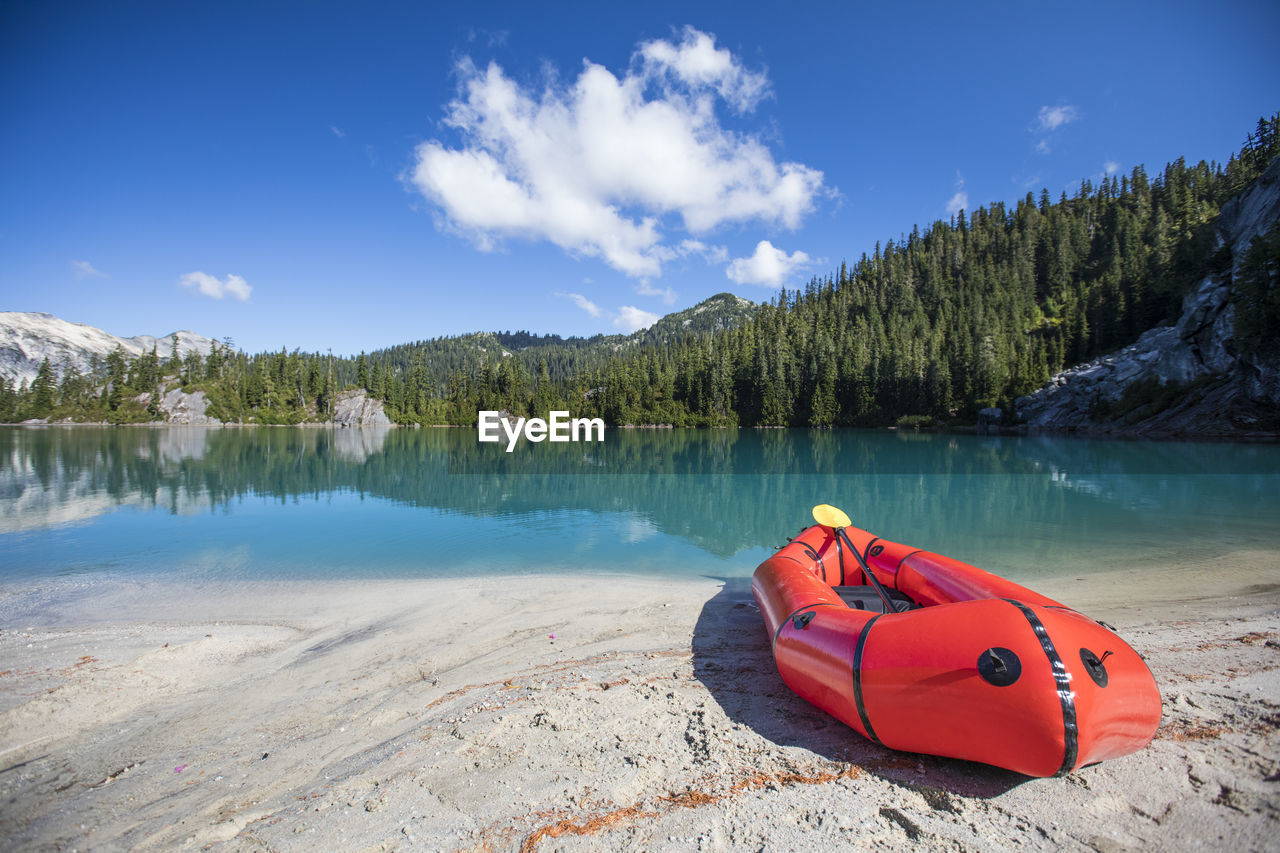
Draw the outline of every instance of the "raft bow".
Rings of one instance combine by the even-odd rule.
[[[978,761],[1034,776],[1061,776],[1083,766],[1138,751],[1152,741],[1161,716],[1161,698],[1153,677],[1141,656],[1106,625],[1020,585],[957,560],[885,540],[852,526],[847,516],[833,506],[814,507],[815,523],[758,566],[751,586],[770,638],[780,676],[795,693],[877,743],[894,749]]]

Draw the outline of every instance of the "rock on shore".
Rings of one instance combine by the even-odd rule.
[[[180,389],[175,389],[166,393],[160,401],[160,408],[168,424],[177,425],[220,425],[222,421],[207,414],[209,400],[203,391],[188,393]]]
[[[363,389],[340,392],[335,398],[333,418],[334,425],[348,427],[358,426],[369,427],[389,427],[393,424],[386,414],[383,402],[369,397]]]

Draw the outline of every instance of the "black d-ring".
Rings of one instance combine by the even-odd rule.
[[[792,623],[794,628],[798,630],[804,629],[813,619],[815,615],[813,611],[807,611],[793,616]]]

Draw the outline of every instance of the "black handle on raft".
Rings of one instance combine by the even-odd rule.
[[[808,626],[815,616],[814,611],[807,611],[803,613],[795,615],[792,619],[793,627],[798,630],[802,630]]]
[[[875,588],[885,607],[884,613],[889,614],[897,612],[896,607],[891,600],[887,592],[872,572],[867,561],[849,539],[844,528],[834,528],[837,539],[837,548],[841,538],[855,556],[871,585]]]
[[[1009,649],[1002,647],[991,647],[980,653],[977,664],[978,674],[988,683],[994,686],[1001,687],[1008,686],[1018,681],[1022,670],[1021,663],[1016,653]]]
[[[1114,651],[1108,650],[1100,657],[1088,648],[1081,648],[1080,657],[1089,676],[1099,687],[1106,688],[1109,682],[1109,675],[1105,666],[1105,660],[1112,655]]]

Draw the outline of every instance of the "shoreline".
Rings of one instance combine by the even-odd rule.
[[[1069,576],[1036,581],[1036,589],[1108,622],[1148,658],[1164,698],[1164,718],[1152,746],[1057,779],[1031,779],[987,766],[881,749],[791,694],[777,675],[746,579],[656,579],[611,575],[532,575],[509,578],[300,582],[178,583],[122,576],[0,585],[0,783],[0,830],[16,849],[79,847],[334,849],[791,849],[817,840],[853,848],[953,847],[1112,850],[1205,844],[1232,849],[1266,849],[1280,825],[1280,555],[1265,550],[1170,566],[1162,574],[1131,569],[1086,586]]]
[[[1239,433],[1211,432],[1149,432],[1100,429],[1011,427],[982,432],[976,424],[962,424],[941,428],[908,429],[893,425],[877,427],[841,426],[814,427],[764,426],[684,426],[657,423],[606,425],[607,430],[671,430],[680,429],[713,431],[744,430],[867,431],[909,434],[974,435],[990,438],[1046,437],[1089,440],[1163,443],[1188,441],[1197,442],[1256,444],[1280,444],[1280,431],[1258,431]],[[0,423],[4,427],[42,428],[115,427],[222,429],[274,428],[385,430],[394,429],[476,429],[476,425],[444,424],[416,424],[354,425],[329,422],[302,422],[295,424],[278,424],[227,422],[198,424],[154,421],[113,424],[106,422],[60,422],[49,423]]]

